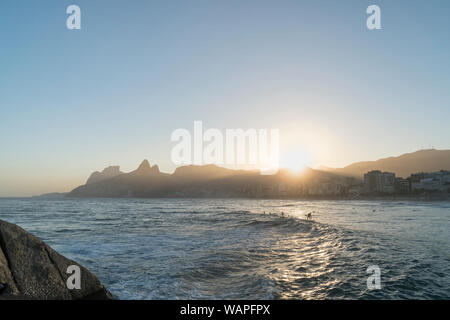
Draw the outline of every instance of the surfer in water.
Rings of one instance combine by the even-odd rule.
[[[312,220],[312,212],[310,212],[305,215],[306,216],[306,220]]]

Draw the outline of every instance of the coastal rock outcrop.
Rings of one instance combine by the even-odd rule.
[[[0,299],[32,299],[47,300],[112,299],[112,296],[95,275],[77,263],[62,256],[38,238],[16,225],[0,220]],[[81,273],[81,284],[80,289],[69,289],[66,282],[71,275],[67,273],[67,268],[72,265],[79,266]]]

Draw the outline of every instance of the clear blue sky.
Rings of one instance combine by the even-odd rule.
[[[231,0],[153,1],[49,0],[43,1],[1,0],[0,8],[0,196],[17,196],[69,190],[84,182],[91,172],[113,164],[121,165],[124,171],[133,170],[145,157],[169,173],[175,168],[170,159],[170,133],[178,127],[192,130],[193,120],[202,120],[207,128],[280,128],[283,152],[305,151],[308,165],[343,166],[355,161],[376,159],[434,146],[440,149],[450,149],[450,35],[450,1],[321,0],[299,1]],[[369,31],[366,27],[366,7],[371,4],[380,5],[382,12],[382,30]],[[66,28],[66,7],[72,4],[80,5],[82,12],[82,30],[71,31]]]

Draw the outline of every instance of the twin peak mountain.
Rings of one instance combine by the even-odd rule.
[[[97,171],[91,174],[86,183],[87,184],[93,184],[124,174],[124,172],[120,171],[120,166],[111,166],[106,168],[101,172]],[[152,168],[148,160],[144,160],[135,171],[131,172],[136,175],[149,175],[160,174],[159,167],[155,164]]]
[[[106,168],[101,172],[95,171],[87,180],[86,184],[75,189],[70,192],[68,196],[77,197],[178,197],[189,196],[193,197],[216,196],[236,196],[239,194],[240,186],[245,179],[250,179],[262,177],[258,171],[235,170],[224,168],[214,165],[190,165],[177,168],[173,174],[164,173],[160,171],[157,165],[151,166],[148,160],[144,160],[137,169],[131,172],[127,173],[122,172],[119,166],[111,166]]]

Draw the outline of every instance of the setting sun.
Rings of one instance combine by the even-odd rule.
[[[280,167],[288,169],[295,173],[299,173],[303,171],[309,164],[310,160],[310,156],[305,150],[300,147],[296,147],[286,151],[281,154],[280,163]]]

